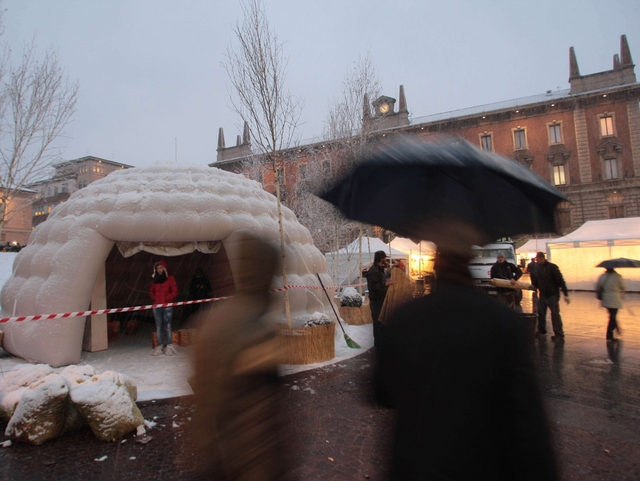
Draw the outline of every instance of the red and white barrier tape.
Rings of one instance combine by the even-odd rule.
[[[119,308],[104,309],[96,310],[37,315],[9,317],[0,318],[0,323],[29,321],[46,320],[69,318],[99,315],[147,310],[155,308],[163,308],[184,305],[188,305],[225,300],[231,298],[231,296],[221,297],[168,303]],[[321,286],[287,286],[287,287],[272,289],[271,292],[282,292],[291,289],[321,289]],[[343,287],[357,287],[361,285],[355,285],[353,286],[340,286]],[[329,288],[337,288],[333,286]]]

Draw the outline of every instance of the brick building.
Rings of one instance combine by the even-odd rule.
[[[35,193],[28,189],[20,189],[14,193],[12,197],[8,200],[8,205],[5,211],[7,215],[0,234],[0,243],[7,244],[12,243],[22,245],[26,244],[28,240],[32,230],[31,218],[32,214],[31,204]]]
[[[363,120],[372,124],[368,141],[374,144],[384,143],[398,135],[410,135],[429,141],[445,137],[460,137],[479,147],[505,156],[531,169],[563,192],[570,201],[560,204],[558,211],[558,229],[564,234],[574,230],[587,221],[623,217],[640,217],[640,85],[636,81],[634,66],[627,41],[623,34],[620,44],[620,53],[613,56],[613,69],[586,75],[580,74],[576,53],[572,47],[569,52],[569,88],[445,113],[410,118],[404,90],[401,85],[397,111],[394,98],[383,96],[371,103],[374,113],[366,104]],[[343,142],[321,142],[293,148],[283,152],[283,168],[280,174],[288,196],[293,195],[296,183],[303,179],[309,162],[323,162],[327,171],[334,171],[339,164]],[[235,147],[225,148],[222,129],[218,146],[218,161],[209,165],[227,170],[247,173],[242,161],[250,151],[247,129]],[[268,190],[274,174],[267,169],[260,179]]]
[[[53,164],[54,172],[51,178],[30,184],[28,188],[35,191],[35,197],[32,207],[32,224],[33,228],[46,220],[53,207],[66,201],[71,194],[93,182],[101,179],[113,171],[132,167],[133,166],[91,156],[81,158]]]

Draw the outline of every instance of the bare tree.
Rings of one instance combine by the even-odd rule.
[[[283,53],[283,44],[279,42],[277,34],[271,28],[261,0],[247,0],[242,3],[243,13],[243,20],[237,23],[234,29],[237,45],[227,48],[226,59],[222,64],[227,73],[233,87],[231,98],[232,107],[249,126],[252,142],[252,148],[257,148],[258,163],[267,162],[273,172],[279,224],[283,277],[284,286],[287,285],[286,261],[282,213],[280,169],[284,169],[284,160],[280,154],[283,149],[292,144],[301,113],[301,102],[290,94],[285,85],[287,70],[287,61]],[[285,306],[287,321],[290,326],[291,320],[288,291],[285,291]],[[257,162],[254,157],[250,162]]]
[[[24,189],[27,184],[40,180],[48,174],[52,163],[59,158],[59,151],[53,143],[61,136],[74,114],[79,85],[69,81],[55,51],[51,48],[46,51],[43,58],[39,59],[36,54],[35,40],[24,46],[19,61],[13,63],[8,45],[4,45],[0,62],[0,231],[5,224],[22,209],[31,207],[29,202],[12,202]]]
[[[370,56],[366,55],[348,70],[343,81],[341,93],[329,103],[329,109],[324,130],[325,148],[313,154],[313,161],[308,162],[306,183],[299,190],[295,210],[302,223],[310,227],[315,244],[327,250],[337,250],[347,245],[357,237],[362,238],[363,228],[368,232],[368,227],[346,220],[335,208],[313,196],[308,192],[319,192],[327,184],[327,180],[336,179],[350,169],[369,152],[371,132],[376,129],[376,122],[371,113],[370,101],[379,96],[381,91],[376,69]],[[360,259],[360,273],[362,270],[362,260]],[[313,169],[312,165],[321,166]]]

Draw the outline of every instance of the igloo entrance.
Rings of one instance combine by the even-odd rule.
[[[127,257],[122,254],[122,245],[114,244],[99,274],[91,299],[91,309],[121,308],[152,304],[149,294],[153,265],[163,258],[167,263],[169,273],[175,277],[180,292],[174,302],[189,300],[189,287],[197,268],[201,268],[211,285],[210,297],[233,296],[235,289],[232,272],[224,246],[220,243],[215,253],[205,253],[197,251],[179,255],[163,256],[143,250]],[[117,347],[124,343],[142,343],[151,345],[151,333],[155,328],[152,310],[137,311],[87,317],[83,342],[83,350],[96,351]],[[186,321],[196,310],[198,305],[174,306],[173,319],[173,330],[186,327]],[[181,246],[166,243],[164,244],[146,244],[144,248],[171,250]],[[127,335],[127,326],[131,327]]]

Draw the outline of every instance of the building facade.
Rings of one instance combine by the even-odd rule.
[[[620,53],[613,56],[613,69],[581,76],[574,48],[569,50],[569,88],[511,100],[439,114],[410,118],[404,88],[400,87],[398,109],[394,98],[383,96],[372,102],[373,114],[367,104],[364,109],[363,122],[373,122],[368,141],[375,145],[383,144],[400,135],[409,136],[425,141],[454,137],[461,138],[485,150],[500,154],[527,167],[558,188],[569,200],[559,205],[557,219],[559,232],[565,234],[574,230],[587,221],[624,217],[640,217],[640,90],[626,37],[620,39]],[[341,161],[340,146],[333,142],[321,142],[290,149],[282,155],[291,161],[283,163],[281,175],[287,194],[292,195],[295,184],[301,180],[309,162],[324,162],[332,172]],[[242,160],[250,149],[246,138],[235,147],[226,148],[219,141],[218,160],[210,166],[245,173]],[[266,187],[273,182],[273,172],[266,171],[261,180]]]
[[[31,212],[33,228],[46,220],[53,207],[66,201],[72,193],[85,187],[89,184],[104,177],[114,171],[129,168],[133,166],[91,156],[87,156],[78,159],[60,162],[53,165],[54,172],[51,178],[31,184],[27,187],[35,192],[35,198],[33,202]]]

